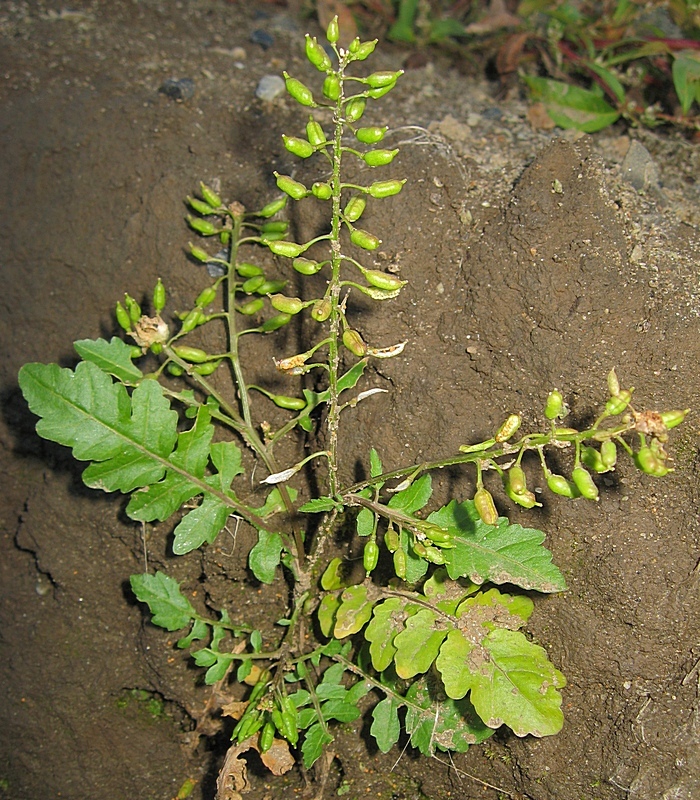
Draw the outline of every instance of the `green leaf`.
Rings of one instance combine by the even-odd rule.
[[[585,66],[589,69],[597,74],[605,83],[615,96],[618,102],[625,103],[625,91],[623,86],[615,74],[609,69],[593,61],[586,61]]]
[[[499,584],[509,582],[526,589],[534,589],[541,592],[558,592],[567,588],[561,572],[551,563],[552,553],[542,546],[545,536],[541,531],[510,524],[506,518],[500,518],[495,526],[486,525],[479,518],[472,501],[462,503],[452,502],[432,514],[427,519],[448,530],[454,535],[455,548],[444,550],[447,571],[451,578],[468,577],[475,583],[482,584],[487,581]]]
[[[380,458],[375,448],[371,448],[370,453],[370,476],[374,478],[382,474],[383,470],[383,466]]]
[[[524,79],[528,85],[533,99],[542,101],[549,115],[556,124],[563,128],[572,128],[586,132],[594,132],[614,123],[620,117],[620,113],[612,107],[594,91],[581,88],[571,84],[546,78],[525,75]]]
[[[92,340],[87,339],[74,342],[74,347],[79,356],[85,361],[91,361],[103,371],[112,375],[124,383],[131,384],[137,384],[143,377],[142,371],[133,363],[131,353],[133,347],[117,337],[113,337],[109,342],[103,339]]]
[[[406,617],[405,603],[401,598],[392,597],[375,606],[372,619],[364,633],[365,638],[370,644],[370,654],[374,668],[379,672],[383,672],[393,661],[396,650],[393,641],[398,632],[403,630]]]
[[[373,721],[370,730],[371,735],[375,738],[378,747],[381,752],[386,753],[394,746],[398,740],[400,735],[400,723],[397,712],[399,706],[393,697],[387,696],[376,705],[372,712]]]
[[[205,684],[210,685],[216,683],[224,678],[234,657],[228,654],[219,654],[215,663],[211,666],[209,668],[205,674]]]
[[[213,488],[225,492],[229,490],[232,482],[237,475],[245,473],[242,466],[242,456],[240,448],[233,442],[218,442],[211,445],[210,450],[211,460],[217,471],[217,475],[210,479],[208,481]]]
[[[334,594],[329,593],[324,596],[321,601],[316,612],[320,628],[323,635],[328,638],[332,636],[333,627],[335,623],[335,618],[336,612],[340,604],[340,598]]]
[[[421,580],[428,570],[428,562],[415,553],[412,546],[412,537],[407,533],[405,529],[400,529],[400,546],[406,555],[406,572],[405,579],[407,583],[414,584]]]
[[[257,516],[265,520],[274,515],[285,511],[285,507],[284,502],[280,493],[279,487],[275,487],[270,491],[262,507],[251,509]],[[287,490],[292,501],[294,501],[298,493],[296,489],[288,486]]]
[[[343,638],[359,631],[370,619],[374,602],[368,598],[367,586],[363,585],[357,585],[346,588],[341,596],[341,602],[336,614],[336,620],[334,628],[334,638]]]
[[[324,720],[334,719],[342,722],[350,722],[356,720],[361,714],[359,708],[341,699],[332,699],[323,703],[321,708]]]
[[[371,536],[375,529],[375,514],[367,508],[362,508],[359,512],[356,519],[356,525],[357,535],[361,537]]]
[[[205,542],[212,543],[227,522],[231,509],[216,497],[210,496],[204,498],[203,502],[185,516],[175,529],[174,533],[173,552],[177,555],[183,555],[199,547]]]
[[[162,572],[156,572],[155,575],[145,574],[131,575],[130,580],[131,588],[138,600],[147,604],[151,612],[153,624],[163,627],[171,632],[187,627],[191,620],[197,616],[195,609],[185,597],[180,593],[179,583]]]
[[[397,18],[387,33],[387,38],[393,41],[408,43],[412,43],[415,41],[414,24],[416,14],[418,10],[419,0],[400,0],[398,10]]]
[[[310,727],[306,733],[302,747],[303,765],[308,770],[322,754],[325,746],[334,740],[328,732],[324,730],[320,723],[316,723]]]
[[[683,51],[676,54],[672,67],[672,74],[675,89],[681,104],[683,115],[687,115],[694,101],[700,102],[700,54],[694,51]]]
[[[423,608],[406,620],[405,629],[395,637],[394,642],[396,653],[394,660],[397,674],[402,678],[406,679],[427,671],[437,656],[442,642],[447,634],[446,625],[439,619],[437,614],[429,609]]]
[[[251,550],[249,554],[249,566],[256,578],[262,582],[268,584],[274,580],[283,547],[281,536],[277,533],[259,529],[258,534],[258,542]]]
[[[189,635],[178,640],[177,645],[178,648],[183,649],[189,648],[195,640],[205,639],[208,635],[209,631],[209,626],[205,620],[199,619],[195,619]]]
[[[393,495],[387,505],[391,508],[400,510],[407,514],[412,514],[424,507],[430,499],[432,493],[431,478],[429,474],[426,474],[417,479],[407,488]]]
[[[319,497],[311,500],[302,505],[298,510],[304,513],[317,513],[328,512],[336,508],[343,508],[337,501],[330,497]]]

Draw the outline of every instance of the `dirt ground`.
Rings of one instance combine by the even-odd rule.
[[[693,408],[687,423],[672,438],[675,472],[659,481],[622,462],[596,503],[547,500],[544,509],[525,513],[498,495],[499,508],[517,522],[541,528],[570,589],[562,595],[538,599],[529,630],[567,677],[564,730],[556,737],[518,739],[505,731],[445,764],[396,750],[383,757],[371,744],[363,723],[342,727],[327,797],[416,799],[527,798],[534,800],[691,800],[700,796],[700,526],[698,522],[698,411],[700,407],[700,155],[679,137],[614,128],[587,138],[531,127],[522,98],[497,99],[497,86],[463,75],[434,53],[426,67],[408,71],[389,101],[371,110],[368,124],[389,120],[402,150],[390,173],[410,180],[401,196],[367,212],[367,228],[380,230],[384,242],[377,263],[395,265],[409,284],[390,309],[357,308],[352,319],[368,341],[381,346],[408,339],[407,358],[382,362],[368,383],[391,391],[359,406],[345,432],[348,475],[374,443],[388,468],[454,452],[458,446],[487,436],[512,411],[534,430],[549,388],[561,388],[576,420],[588,419],[605,399],[605,375],[613,365],[644,408]],[[313,20],[297,20],[278,7],[254,3],[104,0],[36,1],[0,4],[0,221],[2,418],[0,422],[0,610],[0,797],[10,800],[171,800],[188,777],[198,781],[192,798],[212,800],[223,740],[189,750],[193,716],[207,699],[197,673],[166,633],[149,625],[127,588],[130,573],[162,567],[211,608],[226,605],[244,617],[283,602],[279,586],[262,593],[249,580],[241,560],[254,540],[251,531],[180,559],[168,553],[168,525],[141,530],[125,517],[121,500],[85,489],[68,451],[39,440],[16,384],[17,369],[29,360],[74,364],[72,341],[116,333],[111,311],[125,289],[138,298],[162,275],[176,309],[206,285],[203,273],[185,258],[184,198],[204,179],[253,208],[275,196],[271,171],[294,168],[279,135],[301,131],[307,115],[289,98],[263,102],[254,95],[261,76],[287,71],[312,82],[300,45],[304,31],[319,33]],[[296,770],[274,784],[254,763],[251,800],[302,795],[305,781]],[[473,474],[440,475],[436,499],[470,496]],[[194,80],[194,96],[178,103],[158,90],[167,78]],[[386,46],[374,61],[377,69],[399,69],[407,53]],[[302,238],[317,225],[315,211],[299,209],[294,221]],[[268,50],[250,39],[255,30],[272,37]]]

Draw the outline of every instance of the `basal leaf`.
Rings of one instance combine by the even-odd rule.
[[[394,746],[398,740],[400,735],[400,723],[398,715],[398,705],[396,701],[393,697],[387,696],[376,705],[372,712],[373,721],[370,730],[371,735],[374,737],[381,752],[386,753]]]
[[[394,658],[396,671],[399,677],[406,679],[427,671],[430,667],[438,654],[440,646],[447,633],[446,626],[438,619],[438,615],[429,609],[423,608],[406,620],[404,630],[395,637],[394,642],[396,653]]]
[[[316,723],[310,727],[306,733],[301,749],[302,753],[304,768],[309,769],[321,755],[326,745],[333,741],[333,737],[328,732],[324,730],[320,723]]]
[[[572,128],[586,132],[594,132],[614,123],[620,117],[620,113],[595,92],[564,82],[541,77],[524,75],[524,79],[529,86],[533,99],[541,100],[553,121],[562,128]]]
[[[393,495],[388,503],[389,508],[400,510],[408,514],[412,514],[424,507],[430,499],[432,493],[431,478],[429,474],[426,474],[417,479],[407,488]]]
[[[451,578],[469,577],[474,583],[484,584],[487,580],[497,584],[509,582],[527,589],[535,589],[542,592],[555,592],[565,590],[566,584],[561,572],[551,563],[552,555],[542,544],[546,536],[540,530],[524,528],[517,524],[510,524],[506,518],[499,518],[496,526],[485,525],[479,518],[471,500],[461,504],[454,501],[430,515],[427,519],[450,531],[454,535],[455,548],[443,550],[446,561],[446,568]]]
[[[453,629],[448,634],[440,649],[440,652],[436,660],[436,667],[441,675],[447,696],[453,699],[461,699],[468,693],[472,685],[472,667],[468,658],[476,646],[464,636],[460,630]]]
[[[249,567],[257,579],[266,584],[272,583],[276,574],[276,570],[280,562],[280,557],[283,547],[281,536],[277,533],[259,529],[258,534],[258,542],[251,550],[249,554]]]
[[[201,504],[186,515],[175,529],[174,534],[173,552],[177,555],[183,555],[199,547],[205,542],[212,543],[227,522],[231,509],[214,496],[205,496]]]
[[[363,585],[357,585],[346,588],[341,595],[341,602],[336,614],[336,620],[334,628],[334,637],[343,638],[359,631],[370,619],[374,602],[368,598],[367,587]]]
[[[403,600],[395,597],[391,597],[374,607],[373,617],[364,633],[366,640],[370,642],[370,654],[373,666],[378,672],[382,672],[392,663],[396,650],[393,642],[397,633],[403,630],[404,622],[407,617],[404,608],[405,604]]]
[[[108,342],[103,339],[92,340],[88,339],[76,341],[74,347],[79,356],[85,361],[91,361],[103,371],[112,375],[122,382],[129,384],[137,384],[143,377],[142,371],[133,363],[131,353],[132,347],[116,336]]]
[[[178,582],[161,572],[156,572],[155,575],[147,574],[137,574],[130,577],[131,588],[138,600],[147,604],[151,612],[153,624],[163,627],[170,631],[179,630],[189,625],[191,620],[196,617],[196,610],[181,593]]]
[[[201,487],[176,472],[169,472],[163,480],[153,484],[140,491],[133,493],[126,509],[127,515],[132,519],[145,522],[157,520],[164,521],[177,511],[181,506],[201,492]]]

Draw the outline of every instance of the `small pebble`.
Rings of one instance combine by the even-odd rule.
[[[171,78],[164,81],[159,88],[159,92],[164,94],[171,99],[178,101],[183,101],[192,98],[195,92],[195,82],[190,78],[177,79]]]
[[[274,37],[266,31],[262,29],[255,29],[250,36],[250,40],[252,43],[260,45],[265,51],[274,45]]]
[[[285,91],[285,81],[281,76],[274,74],[262,76],[257,86],[255,92],[255,96],[264,101],[271,101]]]
[[[659,188],[659,170],[650,153],[640,142],[633,140],[630,145],[622,164],[622,177],[638,191],[650,188]]]

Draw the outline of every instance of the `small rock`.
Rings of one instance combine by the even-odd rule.
[[[281,76],[274,74],[262,76],[257,86],[255,92],[255,96],[264,101],[271,101],[285,91],[285,82]]]
[[[255,44],[259,44],[265,51],[274,45],[274,37],[264,29],[255,29],[250,36],[250,41]]]
[[[659,170],[650,153],[640,142],[633,140],[630,145],[622,164],[622,177],[638,191],[652,188],[659,189]]]
[[[159,92],[164,94],[171,99],[178,101],[183,101],[192,98],[195,92],[195,83],[193,79],[189,78],[184,78],[180,79],[168,78],[159,88]]]

